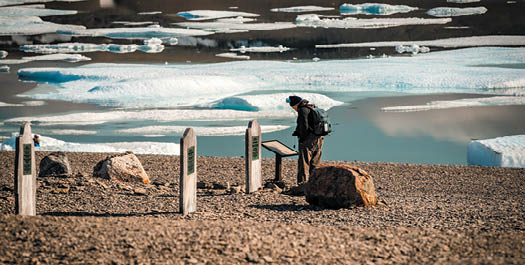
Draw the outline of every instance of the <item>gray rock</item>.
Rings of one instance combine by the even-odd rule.
[[[39,177],[58,176],[67,176],[71,175],[71,168],[68,159],[67,155],[63,152],[54,152],[44,157],[40,162],[39,169]]]
[[[146,184],[150,183],[149,177],[145,171],[141,163],[137,157],[131,152],[126,152],[128,153],[116,155],[108,157],[104,160],[100,161],[93,169],[93,176],[107,179],[128,182],[138,182]]]

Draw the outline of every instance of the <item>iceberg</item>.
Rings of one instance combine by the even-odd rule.
[[[426,13],[429,15],[437,17],[443,17],[460,16],[475,15],[479,15],[483,14],[487,12],[487,8],[483,7],[458,8],[448,7],[437,7],[439,8],[434,8],[427,11]]]
[[[470,142],[467,147],[467,161],[469,165],[493,166],[510,167],[518,167],[522,168],[525,167],[525,135],[517,135],[513,136],[507,136],[483,140],[475,140]]]
[[[44,5],[27,5],[25,6],[18,6],[0,7],[0,16],[5,17],[14,17],[35,16],[39,17],[46,16],[69,15],[77,14],[76,10],[62,10],[46,9]]]
[[[457,100],[439,101],[433,101],[428,103],[424,105],[406,106],[400,106],[384,107],[380,110],[387,112],[406,112],[423,111],[440,109],[444,109],[464,107],[492,106],[525,105],[525,94],[520,96],[498,96],[494,97],[472,98],[461,99]]]
[[[272,12],[280,12],[293,13],[308,12],[323,11],[327,11],[334,10],[334,8],[330,7],[310,6],[293,6],[295,7],[279,8],[274,8],[269,10]]]
[[[431,50],[428,47],[424,46],[420,46],[416,44],[413,44],[409,46],[399,45],[398,44],[395,48],[398,53],[400,53],[409,52],[413,54],[423,53],[427,53]]]
[[[295,22],[297,26],[304,27],[340,28],[356,28],[371,29],[395,27],[401,26],[412,25],[444,24],[448,23],[452,21],[450,18],[428,19],[422,18],[383,18],[361,19],[350,17],[342,19],[329,18],[321,19],[318,15],[312,14],[306,14],[304,15],[298,15]]]
[[[4,66],[0,66],[0,73],[9,73],[10,69],[10,67],[6,65],[2,65]]]
[[[239,48],[233,48],[229,50],[232,51],[236,51],[241,53],[252,52],[262,52],[266,53],[271,52],[284,52],[290,50],[290,48],[281,46],[280,44],[278,47],[248,47],[242,46]]]
[[[340,13],[344,15],[361,15],[359,14],[368,15],[390,15],[398,13],[407,13],[414,10],[416,10],[419,8],[405,5],[394,5],[375,3],[353,4],[345,4],[340,5]]]
[[[148,39],[155,38],[166,39],[179,37],[196,36],[204,36],[213,34],[213,32],[191,29],[172,28],[154,27],[137,27],[135,28],[109,28],[87,29],[57,30],[56,33],[64,35],[92,37],[104,37],[116,39]]]
[[[196,21],[203,20],[207,20],[223,18],[234,17],[258,17],[259,15],[257,14],[244,12],[228,11],[205,10],[194,10],[190,11],[178,12],[177,15],[185,18],[188,20],[192,20]]]
[[[47,55],[33,56],[27,57],[23,57],[20,59],[8,59],[0,60],[0,64],[20,64],[29,62],[34,61],[64,61],[72,63],[74,63],[82,61],[88,61],[92,59],[79,54],[49,54]]]
[[[129,53],[134,52],[138,50],[143,52],[156,53],[161,52],[164,48],[163,44],[155,43],[149,43],[149,42],[144,45],[137,45],[133,44],[129,45],[109,44],[74,43],[45,44],[37,45],[24,45],[19,48],[21,51],[28,52],[45,54],[62,53],[77,53],[100,52],[125,53]]]
[[[1,50],[0,51],[0,59],[6,58],[8,54],[8,52]]]
[[[41,141],[41,146],[36,148],[37,151],[56,151],[79,152],[112,152],[120,153],[128,151],[131,151],[137,154],[156,154],[179,155],[180,151],[180,145],[175,143],[149,142],[125,142],[103,143],[75,143],[62,141],[57,139],[40,135]],[[0,144],[0,150],[5,151],[11,151],[15,150],[15,143],[18,133],[13,133],[11,137]]]
[[[319,45],[315,45],[316,48],[334,48],[357,47],[393,47],[401,45],[411,46],[410,45],[428,46],[450,48],[472,47],[485,46],[525,46],[525,36],[499,35],[490,35],[488,36],[480,36],[462,37],[433,40],[415,41],[395,41],[377,42],[355,43],[337,44]]]
[[[157,15],[162,14],[162,11],[150,11],[148,12],[142,12],[136,13],[139,15]]]
[[[50,22],[43,21],[40,17],[33,16],[29,16],[17,17],[14,19],[10,17],[4,17],[0,16],[0,36],[25,35],[34,35],[48,33],[54,33],[58,31],[70,31],[83,30],[87,29],[83,26],[73,25],[66,25],[58,24]]]
[[[234,59],[238,59],[249,60],[250,58],[250,56],[244,55],[239,55],[235,53],[219,53],[221,54],[216,54],[217,57],[229,58]]]

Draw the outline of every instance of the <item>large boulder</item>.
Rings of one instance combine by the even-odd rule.
[[[311,204],[327,208],[347,208],[354,205],[363,206],[371,206],[376,204],[377,200],[373,180],[364,170],[353,166],[343,165],[323,165],[313,170],[309,180],[305,185],[305,194],[307,202]]]
[[[64,152],[54,152],[44,157],[40,162],[39,167],[39,177],[56,176],[67,176],[71,175],[71,168],[67,156]]]
[[[142,165],[138,158],[131,152],[126,152],[128,153],[116,155],[108,157],[104,160],[100,161],[94,168],[93,172],[93,176],[108,179],[127,182],[141,182],[145,184],[149,184],[150,182],[149,178]]]

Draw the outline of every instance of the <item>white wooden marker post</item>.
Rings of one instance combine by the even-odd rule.
[[[20,135],[16,139],[15,166],[14,188],[15,202],[15,214],[34,216],[36,215],[36,189],[37,185],[36,180],[35,153],[31,130],[30,123],[26,123],[21,126]]]
[[[245,136],[245,148],[246,170],[246,193],[251,193],[256,191],[262,188],[261,147],[261,131],[260,126],[257,120],[251,120],[248,125]]]
[[[180,212],[185,215],[196,211],[196,204],[197,198],[196,194],[197,190],[197,145],[196,136],[192,128],[187,128],[185,131],[183,136],[180,141],[180,198],[179,202]]]

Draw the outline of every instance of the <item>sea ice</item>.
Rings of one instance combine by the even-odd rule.
[[[340,5],[340,13],[344,15],[358,15],[362,14],[367,15],[390,15],[398,13],[407,13],[414,10],[416,10],[419,8],[405,5],[394,5],[375,3],[353,4],[345,4]]]
[[[72,63],[74,63],[82,61],[88,61],[92,59],[79,54],[49,54],[47,55],[41,55],[37,56],[23,57],[20,59],[10,59],[0,60],[0,64],[20,64],[29,62],[34,61],[64,61]]]
[[[0,59],[6,58],[8,54],[8,52],[1,50],[0,51]]]
[[[474,98],[470,98],[454,100],[450,100],[432,101],[424,105],[404,106],[400,106],[384,107],[380,110],[387,112],[406,112],[423,111],[441,109],[446,109],[464,107],[492,106],[524,105],[525,105],[525,94],[520,96],[498,96],[492,97]]]
[[[30,3],[39,3],[58,2],[76,2],[87,1],[85,0],[0,0],[0,6],[5,6],[20,5]]]
[[[250,56],[244,55],[239,55],[235,53],[219,53],[221,54],[216,54],[216,56],[226,58],[238,59],[249,60],[250,58]]]
[[[41,106],[47,104],[43,101],[24,101],[20,104],[16,104],[0,102],[0,107],[11,107],[28,106]]]
[[[10,67],[6,65],[2,65],[4,66],[0,66],[0,73],[9,73],[10,69]]]
[[[293,6],[295,7],[280,8],[276,8],[270,9],[270,11],[275,12],[282,12],[293,13],[308,12],[323,11],[327,11],[334,10],[334,8],[330,7],[310,6]]]
[[[483,7],[474,7],[464,8],[442,7],[437,7],[439,8],[434,8],[427,11],[426,13],[429,15],[437,17],[443,17],[460,16],[475,15],[479,15],[483,14],[487,12],[487,8]]]
[[[342,19],[329,19],[331,18],[321,19],[318,15],[312,14],[308,14],[304,15],[298,15],[295,22],[297,26],[306,27],[340,28],[363,28],[367,29],[380,28],[385,28],[409,25],[411,25],[445,24],[453,21],[449,18],[430,19],[420,18],[383,18],[361,19],[350,17]]]
[[[242,46],[239,48],[233,48],[229,50],[231,51],[236,51],[241,53],[252,52],[261,52],[265,53],[272,52],[284,52],[290,50],[290,48],[280,45],[277,47],[267,47],[269,46],[261,47],[248,47]]]
[[[189,11],[179,12],[176,14],[187,19],[188,20],[192,20],[196,21],[203,20],[207,20],[223,18],[234,17],[258,17],[259,15],[257,14],[244,12],[228,11],[205,10],[191,10],[193,11]]]
[[[163,136],[182,135],[187,128],[187,126],[146,126],[148,127],[143,127],[128,129],[124,129],[116,131],[119,134],[144,135],[147,134],[153,134],[159,136]],[[193,128],[195,132],[198,136],[217,136],[240,135],[244,135],[246,131],[246,126],[217,127],[209,127],[195,126],[191,128]],[[284,130],[290,128],[290,126],[278,125],[261,125],[261,133],[267,133]]]
[[[181,22],[172,24],[185,28],[201,29],[206,30],[213,31],[219,33],[231,33],[252,31],[263,30],[278,30],[294,28],[297,26],[292,23],[288,22],[262,23],[248,23],[226,22]]]
[[[427,53],[431,50],[428,47],[424,46],[420,46],[416,44],[413,44],[409,46],[397,45],[395,48],[398,53],[400,53],[409,52],[413,54],[423,53]]]
[[[158,23],[159,22],[147,21],[137,22],[123,21],[114,21],[113,24],[120,24],[126,26],[140,26],[157,25]]]
[[[151,11],[149,12],[142,12],[136,13],[139,15],[155,15],[162,14],[162,11]]]
[[[491,35],[489,36],[480,36],[464,37],[419,41],[395,41],[377,42],[355,43],[339,44],[315,45],[316,48],[333,48],[356,47],[394,47],[400,45],[413,45],[452,48],[486,46],[525,46],[525,36],[499,35]]]
[[[467,3],[471,3],[480,2],[480,0],[447,0],[448,3],[462,3],[460,4]]]
[[[48,33],[54,33],[61,30],[68,31],[85,30],[85,26],[55,24],[55,23],[43,21],[41,18],[34,16],[29,16],[17,17],[14,19],[11,17],[4,17],[0,16],[0,36],[25,35],[32,35]]]
[[[493,166],[512,167],[525,167],[525,135],[516,135],[512,136],[507,136],[483,140],[474,140],[469,143],[467,149],[467,161],[469,165]]]
[[[44,5],[27,5],[25,6],[18,6],[0,7],[0,16],[7,17],[14,17],[35,16],[39,17],[46,16],[69,15],[77,14],[76,10],[62,10],[46,9]]]
[[[253,18],[247,18],[240,16],[239,17],[229,18],[225,18],[217,19],[216,22],[229,23],[234,23],[241,24],[247,22],[252,22],[257,20]]]
[[[138,27],[136,28],[103,28],[95,29],[61,30],[57,30],[58,34],[78,36],[97,37],[106,37],[116,39],[149,39],[154,38],[167,39],[176,37],[197,36],[204,36],[213,34],[213,32],[191,29],[172,28],[154,27]]]

